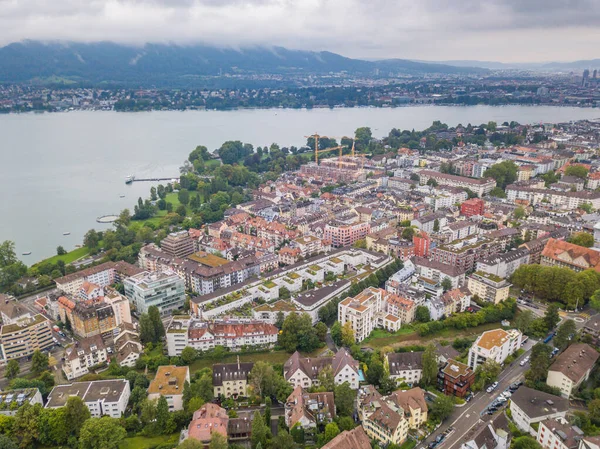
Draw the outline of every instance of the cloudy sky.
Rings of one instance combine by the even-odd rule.
[[[429,60],[453,60],[472,59],[510,62],[565,61],[600,57],[600,0],[0,0],[0,46],[25,39],[88,41],[106,40],[137,45],[149,42],[196,43],[200,42],[222,46],[278,45],[297,49],[334,51],[350,57],[375,58],[393,57]]]

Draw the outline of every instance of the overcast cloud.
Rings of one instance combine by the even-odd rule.
[[[375,58],[405,58],[429,60],[448,60],[469,59],[523,62],[589,59],[600,57],[597,43],[600,39],[600,0],[228,0],[0,0],[0,45],[27,39],[89,42],[104,40],[139,45],[149,42],[188,44],[199,43],[237,47],[256,45],[277,45],[295,49],[328,50],[352,57]]]

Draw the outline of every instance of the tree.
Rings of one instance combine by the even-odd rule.
[[[521,206],[519,206],[514,210],[513,215],[515,219],[519,220],[525,217],[526,213],[525,209]]]
[[[355,338],[354,331],[352,327],[352,323],[348,320],[342,327],[342,333],[341,338],[343,345],[349,347],[355,343]]]
[[[284,326],[283,325],[285,319],[285,316],[283,312],[281,311],[280,310],[277,314],[275,325],[278,329],[280,329]],[[281,287],[280,289],[280,299],[281,297]],[[289,289],[288,292],[289,294]]]
[[[566,167],[565,172],[565,176],[572,176],[577,177],[582,179],[586,179],[589,173],[588,169],[581,165],[570,165]]]
[[[340,416],[346,416],[351,417],[354,411],[354,402],[356,398],[356,391],[351,388],[348,382],[345,382],[341,384],[334,387],[335,407],[336,405],[337,414]]]
[[[330,422],[332,423],[329,423],[325,426],[324,439],[325,442],[328,442],[334,439],[340,432],[339,428],[335,422]]]
[[[192,438],[188,438],[181,443],[177,446],[177,449],[204,449],[205,445],[201,442]]]
[[[31,370],[34,374],[39,375],[44,371],[48,370],[49,366],[49,358],[47,354],[43,353],[39,350],[35,350],[32,356],[31,366]]]
[[[257,361],[254,365],[249,374],[248,382],[255,394],[260,397],[264,397],[273,393],[273,389],[275,376],[275,372],[271,364],[263,361]]]
[[[264,420],[259,411],[255,411],[253,418],[252,424],[251,441],[251,448],[256,449],[259,444],[262,447],[266,447],[267,439],[267,428],[265,424]]]
[[[574,336],[577,330],[575,322],[571,319],[566,320],[558,327],[557,332],[554,338],[554,345],[558,348],[562,350],[566,348],[569,344],[569,342]]]
[[[39,439],[39,419],[43,409],[41,405],[37,404],[32,406],[29,402],[25,402],[17,411],[13,425],[12,434],[19,443],[20,447],[24,448],[33,447],[33,442]]]
[[[425,306],[417,306],[415,313],[415,319],[419,322],[425,323],[430,321],[431,318],[429,309]]]
[[[63,246],[58,246],[56,250],[58,256],[62,255],[67,254],[67,252],[64,248]]]
[[[568,240],[570,243],[588,248],[594,246],[594,236],[586,232],[578,232],[571,236]]]
[[[14,378],[18,377],[20,370],[20,366],[17,360],[13,359],[11,359],[7,364],[6,368],[5,369],[5,377],[10,380],[14,379]]]
[[[334,342],[337,346],[341,346],[342,344],[342,327],[339,321],[336,321],[331,328],[331,336]],[[598,308],[600,311],[600,299],[598,300]],[[599,293],[599,299],[600,298],[600,294],[600,290]]]
[[[148,314],[145,313],[140,316],[139,324],[140,332],[140,338],[143,344],[156,342],[156,339],[154,326]]]
[[[536,439],[528,435],[524,435],[526,436],[515,437],[511,445],[511,449],[542,449],[542,446],[538,443]]]
[[[560,317],[558,312],[559,308],[558,304],[552,302],[547,308],[544,317],[544,321],[546,325],[547,330],[550,331],[554,329],[560,320]]]
[[[326,392],[334,391],[335,383],[334,374],[330,365],[321,370],[318,375],[319,385],[319,389]]]
[[[165,331],[158,307],[156,306],[150,306],[148,309],[148,314],[153,326],[154,330],[154,334],[157,342],[165,335]]]
[[[270,449],[295,449],[297,446],[295,442],[293,437],[285,430],[281,430],[278,434],[271,442]]]
[[[366,375],[368,383],[375,385],[380,385],[381,381],[384,376],[384,367],[381,361],[376,357],[372,357],[371,363],[368,365],[368,369]]]
[[[513,183],[517,180],[518,174],[518,166],[514,162],[510,161],[505,161],[495,164],[486,170],[483,175],[486,178],[492,178],[496,180],[497,186],[503,190],[509,185]]]
[[[438,372],[437,351],[435,346],[433,343],[429,343],[422,355],[422,376],[421,380],[424,385],[429,386],[433,385],[436,381]]]
[[[271,408],[272,402],[270,397],[266,397],[265,400],[265,411],[264,418],[267,429],[271,429]]]
[[[426,185],[433,187],[437,187],[438,185],[437,181],[433,178],[431,178],[427,181]]]
[[[80,397],[76,396],[72,396],[67,401],[65,407],[65,416],[69,434],[78,437],[84,424],[91,416],[89,409]]]
[[[99,244],[100,238],[99,234],[94,229],[90,229],[84,236],[83,242],[86,247],[91,250],[97,248],[98,244]]]
[[[506,194],[502,188],[498,187],[494,187],[489,193],[489,195],[498,198],[506,198]]]
[[[186,346],[182,351],[180,356],[184,364],[187,365],[191,364],[197,357],[197,351],[193,348],[189,346]]]
[[[444,277],[441,284],[442,287],[444,292],[446,292],[452,289],[453,285],[452,286],[452,282],[449,277]]]
[[[315,329],[320,342],[325,342],[328,329],[326,324],[321,321],[320,321],[316,324]]]
[[[320,342],[315,329],[312,324],[312,319],[306,312],[301,315],[293,314],[289,314],[284,321],[283,327],[279,337],[279,344],[288,352],[293,352],[297,350],[307,352],[311,352],[319,346]]]
[[[18,447],[16,443],[7,436],[2,434],[0,434],[0,449],[18,449]]]
[[[414,173],[412,173],[409,178],[411,180],[415,182],[420,182],[420,178],[418,174]]]
[[[223,435],[218,432],[214,431],[216,432],[212,432],[211,437],[210,443],[208,447],[210,449],[228,449],[228,445],[227,440]]]
[[[530,310],[523,310],[516,318],[514,324],[517,329],[523,333],[527,333],[534,319],[534,313]]]
[[[186,205],[189,203],[190,199],[190,195],[188,190],[186,189],[181,189],[178,193],[178,199],[181,204],[185,206]]]
[[[414,228],[409,226],[409,227],[404,228],[401,235],[403,239],[410,241],[412,241],[413,238],[415,234],[415,230]]]
[[[82,427],[79,442],[79,449],[118,449],[121,442],[125,439],[126,433],[125,429],[119,424],[119,420],[107,416],[100,418],[92,418],[86,421]]]
[[[496,381],[499,375],[502,370],[501,366],[495,361],[491,359],[487,359],[484,363],[479,365],[476,370],[476,375],[479,383],[480,389],[484,387],[491,384]]]
[[[16,256],[14,241],[4,241],[0,246],[0,291],[4,291],[12,287],[17,280],[26,274],[27,268]]]
[[[432,404],[431,403],[430,412],[433,418],[442,421],[446,419],[452,412],[454,408],[454,401],[452,397],[442,394],[438,394],[436,398]]]
[[[550,356],[552,352],[552,348],[550,346],[543,343],[537,343],[532,349],[530,359],[530,368],[525,375],[528,380],[533,382],[544,381],[546,378],[548,373],[548,369],[550,365]]]
[[[165,396],[161,394],[157,402],[156,409],[156,423],[157,427],[161,433],[167,433],[165,432],[168,427],[170,415],[169,410],[169,406]]]
[[[440,228],[439,218],[438,220],[437,217],[434,221],[433,228],[433,232],[439,232]]]
[[[366,249],[367,247],[366,240],[364,239],[359,239],[355,241],[352,246],[356,248]]]

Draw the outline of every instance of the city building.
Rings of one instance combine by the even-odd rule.
[[[422,375],[422,352],[395,352],[386,354],[384,362],[386,368],[389,373],[390,378],[395,380],[398,384],[403,382],[411,386],[412,386],[420,382]]]
[[[547,393],[524,386],[521,386],[511,397],[510,408],[512,420],[521,431],[529,433],[533,436],[537,436],[537,430],[532,427],[532,424],[538,423],[543,420],[564,417],[569,408],[569,400]]]
[[[347,381],[352,389],[358,389],[359,385],[359,365],[345,349],[341,349],[332,357],[303,357],[296,351],[286,362],[283,367],[284,373],[284,377],[292,386],[296,387],[300,386],[306,389],[320,384],[318,376],[321,371],[326,368],[331,368],[333,372],[335,385],[339,385]]]
[[[461,204],[461,214],[467,217],[476,216],[483,216],[485,208],[485,203],[482,199],[478,198],[472,198],[465,201]]]
[[[248,383],[248,376],[254,365],[253,362],[239,363],[239,356],[237,363],[219,364],[213,364],[212,368],[213,374],[213,381],[214,397],[233,398],[249,396]]]
[[[297,424],[304,429],[315,428],[319,426],[323,426],[333,421],[336,415],[335,409],[334,394],[330,392],[309,393],[299,386],[297,386],[286,400],[284,416],[286,424],[290,429]]]
[[[549,369],[546,382],[548,386],[559,388],[562,396],[568,398],[575,389],[583,382],[587,380],[599,356],[598,352],[594,348],[589,345],[581,343],[573,343],[559,355]]]
[[[213,433],[220,433],[227,441],[228,437],[229,417],[226,410],[218,405],[212,403],[208,403],[203,405],[200,409],[194,412],[192,419],[184,436],[185,439],[189,438],[201,442],[207,448],[211,440]]]
[[[379,406],[372,412],[367,415],[362,424],[368,436],[384,444],[393,444],[400,445],[407,439],[409,427],[408,422],[404,417],[404,413],[400,414],[391,407],[384,401],[377,404]]]
[[[489,422],[477,433],[473,439],[465,441],[461,446],[460,449],[507,449],[510,447],[511,433],[508,420],[504,414],[500,412],[493,421]]]
[[[425,397],[425,393],[423,389],[418,387],[407,390],[397,390],[385,398],[388,402],[394,403],[398,410],[403,409],[405,418],[408,421],[409,429],[417,429],[427,422],[428,418],[428,406]]]
[[[426,185],[429,179],[433,179],[440,185],[463,188],[468,188],[480,197],[490,192],[496,185],[496,181],[490,178],[476,179],[469,178],[437,172],[430,170],[420,170],[418,173],[421,185]]]
[[[133,325],[123,325],[121,328],[119,333],[114,338],[114,349],[116,358],[120,366],[134,367],[137,360],[143,352],[143,348],[138,331],[134,327]]]
[[[438,385],[446,395],[461,397],[465,397],[475,381],[475,371],[468,366],[453,359],[448,359],[444,367],[438,372]]]
[[[530,263],[530,258],[529,251],[525,248],[517,248],[502,254],[497,254],[488,258],[479,260],[477,263],[477,271],[485,272],[502,278],[509,278],[519,267]]]
[[[147,313],[150,306],[157,306],[161,315],[166,315],[179,308],[183,307],[185,300],[185,287],[184,282],[174,271],[158,271],[156,272],[143,272],[129,278],[125,279],[124,284],[125,294],[139,314]]]
[[[600,252],[561,240],[550,238],[547,242],[545,247],[541,255],[541,259],[540,264],[546,266],[555,266],[568,268],[578,272],[588,269],[593,269],[600,272]]]
[[[361,222],[352,224],[337,223],[333,222],[325,225],[324,235],[324,239],[330,241],[332,247],[337,248],[348,246],[350,246],[358,240],[364,239],[370,232],[370,224],[367,222]]]
[[[509,293],[511,284],[504,279],[494,274],[482,271],[478,271],[467,278],[467,286],[469,290],[474,296],[478,296],[482,300],[496,304],[505,300],[509,297]]]
[[[465,270],[454,265],[427,259],[422,257],[416,257],[413,261],[415,265],[417,274],[421,277],[431,280],[436,285],[441,285],[442,281],[447,278],[452,282],[452,288],[457,288],[465,284],[466,280],[466,270]]]
[[[359,426],[349,431],[345,430],[328,443],[321,447],[323,449],[371,449],[371,444],[370,440],[362,426]]]
[[[167,400],[170,412],[183,410],[183,394],[185,383],[190,383],[189,367],[185,366],[179,367],[170,365],[159,366],[156,374],[153,380],[151,381],[147,391],[148,393],[148,400],[158,399],[160,396],[164,396]]]
[[[60,320],[64,323],[70,323],[72,331],[74,334],[82,338],[89,338],[97,335],[101,335],[105,338],[111,338],[118,329],[117,324],[117,317],[115,314],[115,309],[112,304],[104,302],[104,298],[100,297],[84,301],[69,298],[62,296],[58,299]]]
[[[194,243],[188,232],[189,231],[180,231],[170,234],[160,242],[161,249],[169,255],[178,258],[183,258],[193,253],[194,253]]]
[[[465,238],[434,247],[431,252],[431,257],[433,261],[442,263],[456,267],[460,270],[469,271],[474,269],[478,261],[494,255],[501,251],[500,245],[497,241],[478,235],[473,235]]]
[[[579,428],[572,425],[564,418],[553,418],[540,421],[536,439],[543,449],[575,449],[579,448],[584,437],[584,432]]]
[[[0,391],[0,415],[13,416],[15,415],[20,407],[27,403],[31,405],[39,404],[43,406],[43,398],[38,388],[28,388],[26,389],[19,389],[4,391]]]
[[[515,329],[511,329],[507,331],[502,329],[494,329],[496,330],[485,331],[478,337],[469,350],[468,365],[474,372],[480,364],[484,364],[486,360],[493,360],[499,364],[503,364],[507,357],[515,353],[521,347],[522,333]]]
[[[116,379],[112,380],[104,380],[85,382],[76,382],[71,384],[55,386],[49,394],[46,403],[46,408],[55,408],[64,407],[70,397],[75,396],[81,398],[90,411],[92,418],[98,418],[105,415],[114,418],[121,418],[125,413],[131,392],[129,382],[124,379]]]
[[[5,363],[13,359],[19,359],[31,356],[35,350],[47,350],[54,345],[52,337],[52,333],[50,320],[41,314],[33,314],[27,309],[21,306],[17,301],[0,294],[0,315],[2,319],[2,324],[0,328],[0,362]]]
[[[92,267],[55,279],[58,290],[70,295],[76,295],[82,287],[84,282],[87,282],[98,285],[100,287],[106,287],[118,282],[122,282],[125,278],[138,274],[142,272],[139,268],[124,261],[118,262],[108,262]]]
[[[166,330],[167,347],[169,356],[178,356],[187,345],[199,351],[207,351],[212,349],[217,345],[225,347],[232,351],[240,351],[243,347],[266,348],[272,347],[277,342],[278,330],[274,325],[260,321],[246,320],[222,320],[202,321],[186,315],[176,315],[171,320]]]
[[[107,363],[108,359],[108,354],[100,335],[94,336],[79,340],[75,340],[74,344],[65,350],[64,362],[62,368],[67,380],[72,380],[89,373],[89,369],[96,366]]]

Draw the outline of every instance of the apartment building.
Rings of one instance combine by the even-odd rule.
[[[84,402],[90,411],[92,418],[98,418],[105,415],[114,418],[120,418],[124,415],[129,399],[131,391],[129,381],[122,379],[116,379],[112,380],[105,380],[86,382],[77,382],[66,385],[61,385],[54,387],[48,396],[45,408],[55,408],[64,407],[71,396],[78,396]]]
[[[547,393],[524,386],[522,386],[511,396],[510,409],[512,418],[518,428],[522,431],[530,434],[535,437],[537,432],[531,425],[547,419],[553,419],[565,416],[569,408],[569,400]]]
[[[62,367],[64,373],[67,380],[72,380],[89,373],[89,369],[95,366],[108,362],[108,354],[101,336],[97,335],[92,337],[86,338],[75,342],[73,346],[68,347],[65,351],[65,360]]]
[[[159,366],[156,374],[153,380],[151,381],[147,391],[149,401],[157,399],[161,396],[165,397],[169,406],[169,411],[174,411],[183,410],[183,394],[185,383],[190,383],[189,366],[176,367],[178,366],[166,365],[168,366]]]
[[[346,224],[339,222],[333,222],[326,225],[324,231],[323,239],[331,242],[331,247],[336,248],[350,246],[358,240],[364,239],[371,231],[369,222],[360,222],[353,224]]]
[[[76,295],[82,287],[84,282],[88,282],[103,287],[109,286],[117,282],[121,282],[127,277],[135,275],[141,272],[140,268],[123,261],[118,262],[108,262],[73,273],[62,277],[55,280],[56,285],[59,290],[69,295]]]
[[[582,447],[581,443],[584,437],[584,432],[579,428],[570,424],[565,418],[553,418],[540,421],[536,439],[543,449],[576,449]]]
[[[425,397],[424,389],[417,387],[406,390],[397,390],[385,398],[389,402],[393,403],[398,409],[404,411],[404,416],[408,423],[409,429],[417,429],[426,423],[428,419],[428,406]]]
[[[248,382],[248,376],[254,365],[253,362],[239,363],[239,356],[237,363],[219,364],[212,365],[213,377],[213,381],[214,397],[232,398],[245,397],[249,397]]]
[[[299,352],[295,352],[284,364],[284,377],[294,388],[300,386],[306,389],[320,384],[318,376],[321,371],[326,368],[331,368],[334,375],[334,381],[337,386],[347,381],[352,389],[358,389],[359,385],[359,365],[345,349],[341,349],[332,357],[302,357]]]
[[[278,330],[274,325],[260,321],[246,320],[214,320],[209,322],[196,319],[186,315],[177,315],[172,318],[166,330],[167,347],[169,356],[178,356],[185,347],[189,346],[197,350],[206,351],[213,349],[217,345],[226,347],[232,351],[237,351],[244,347],[267,348],[272,346],[277,342]]]
[[[550,238],[547,242],[541,256],[540,264],[546,266],[555,266],[568,268],[578,272],[588,269],[593,269],[600,272],[600,252],[561,240]]]
[[[574,343],[562,352],[555,360],[548,370],[548,376],[546,382],[549,386],[559,388],[563,397],[569,398],[572,392],[583,382],[587,380],[596,362],[600,356],[594,348],[587,344],[579,343]]]
[[[0,295],[0,314],[2,318],[2,324],[0,328],[0,362],[5,363],[13,359],[19,359],[30,356],[37,350],[46,350],[52,347],[54,343],[52,337],[51,322],[41,314],[37,314],[33,315],[29,310],[21,306],[17,301],[10,299],[4,295]]]
[[[438,374],[438,382],[439,388],[443,390],[446,395],[461,397],[465,397],[468,393],[475,380],[475,371],[466,365],[453,359],[448,359],[443,368],[441,368]]]
[[[514,203],[518,200],[525,201],[532,206],[536,206],[541,204],[567,210],[575,210],[585,203],[591,204],[593,209],[600,209],[600,193],[587,191],[573,192],[567,191],[565,192],[556,190],[541,188],[535,188],[513,184],[506,187],[507,200]]]
[[[322,449],[346,449],[350,448],[355,449],[371,449],[371,444],[370,440],[362,426],[359,426],[349,431],[343,431],[331,441],[323,446]]]
[[[478,215],[481,216],[484,214],[485,207],[485,203],[482,199],[478,198],[472,198],[465,201],[461,204],[461,214],[467,217],[476,216]]]
[[[185,300],[185,287],[184,282],[174,271],[158,271],[156,272],[143,272],[126,279],[124,282],[125,295],[136,309],[139,314],[147,313],[149,307],[153,306],[157,306],[162,316],[166,315],[179,308],[183,307]]]
[[[530,258],[529,251],[524,247],[522,248],[514,249],[502,254],[497,254],[488,258],[479,260],[477,263],[477,271],[485,272],[502,278],[508,278],[522,265],[530,264]]]
[[[466,284],[466,270],[455,265],[450,264],[427,259],[423,257],[415,257],[414,262],[417,274],[422,277],[430,280],[439,285],[446,277],[450,280],[453,288],[458,288]]]
[[[297,386],[286,400],[284,415],[286,425],[291,428],[298,424],[302,429],[316,428],[319,426],[324,426],[333,421],[336,415],[334,396],[333,392],[324,392],[308,393],[303,387]]]
[[[421,185],[426,185],[429,179],[433,179],[440,185],[463,188],[468,188],[480,197],[490,192],[496,185],[496,181],[490,178],[476,179],[442,173],[430,170],[420,170],[418,173]]]
[[[43,398],[38,388],[29,388],[25,389],[17,389],[5,391],[0,391],[0,415],[11,416],[15,416],[20,407],[26,404],[34,405],[39,404],[43,406]]]
[[[389,373],[390,378],[394,379],[398,384],[403,382],[411,386],[412,386],[420,382],[422,375],[422,371],[423,367],[422,362],[422,352],[402,352],[398,353],[390,353],[386,354],[384,362],[385,367]]]
[[[117,328],[117,318],[112,304],[104,302],[104,298],[98,298],[94,300],[82,301],[61,296],[58,300],[59,308],[59,315],[62,322],[69,322],[74,334],[82,338],[86,338],[98,335],[105,337],[111,337]]]
[[[444,315],[449,316],[455,313],[465,312],[470,305],[472,296],[472,292],[466,287],[461,287],[450,290],[443,294],[440,299],[444,306]]]
[[[194,253],[194,243],[188,232],[189,231],[180,231],[170,234],[160,242],[160,246],[163,251],[172,257],[183,258],[193,253]]]
[[[522,333],[515,329],[511,329],[507,331],[502,329],[496,329],[484,332],[478,337],[469,350],[468,365],[474,372],[479,364],[484,364],[486,360],[492,360],[500,364],[504,363],[507,357],[513,354],[521,347]]]
[[[407,439],[409,427],[408,420],[405,419],[403,415],[397,412],[384,401],[382,401],[377,409],[373,412],[367,415],[362,424],[368,436],[384,444],[393,444],[400,445]]]
[[[481,236],[470,236],[463,239],[455,241],[433,248],[431,252],[431,257],[433,261],[443,263],[457,267],[461,270],[468,271],[473,270],[478,261],[496,254],[500,251],[500,246],[497,242]]]
[[[496,304],[505,300],[508,298],[511,284],[504,279],[496,275],[481,271],[477,271],[467,279],[467,284],[468,288],[472,294],[477,296],[481,299]]]

